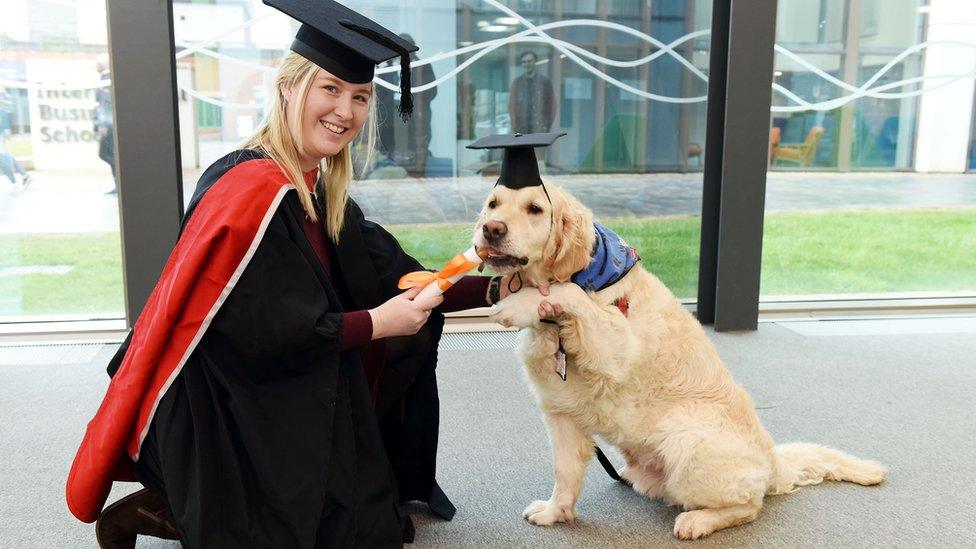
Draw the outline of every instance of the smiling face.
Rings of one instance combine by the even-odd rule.
[[[528,52],[523,54],[520,60],[525,74],[530,77],[534,76],[536,68],[537,59],[534,53]]]
[[[283,89],[282,93],[288,100],[288,115],[291,120],[297,116],[301,123],[301,139],[294,135],[295,129],[292,127],[293,137],[296,143],[301,143],[300,154],[302,169],[307,171],[316,167],[322,158],[333,156],[347,146],[358,134],[365,124],[372,92],[372,84],[355,84],[344,81],[324,70],[318,69],[314,77],[300,111],[294,101],[290,101],[293,89]]]

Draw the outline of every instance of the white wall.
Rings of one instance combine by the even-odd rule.
[[[972,116],[974,85],[974,77],[968,77],[953,82],[936,90],[928,91],[921,96],[915,162],[915,169],[920,172],[965,172]],[[970,47],[946,46],[930,46],[926,52],[923,72],[924,76],[970,74],[976,69],[976,11],[976,3],[971,0],[931,0],[927,38],[928,42],[953,41],[968,43]],[[937,85],[946,80],[930,80],[925,82],[926,87]]]

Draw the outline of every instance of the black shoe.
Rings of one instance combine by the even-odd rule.
[[[31,175],[25,174],[22,177],[22,188],[25,189],[29,186],[32,181]]]
[[[180,536],[168,516],[165,501],[158,495],[146,488],[122,498],[103,510],[95,526],[96,538],[100,549],[134,549],[137,535],[147,535],[163,539],[178,540]]]

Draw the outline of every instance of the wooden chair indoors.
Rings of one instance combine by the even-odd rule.
[[[771,163],[791,163],[800,166],[807,166],[811,165],[815,157],[816,153],[825,131],[823,127],[815,126],[808,131],[805,141],[801,143],[773,143],[773,136],[771,133]],[[775,131],[779,128],[773,128]],[[778,134],[774,137],[778,138]]]

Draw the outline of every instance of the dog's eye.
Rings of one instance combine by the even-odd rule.
[[[490,209],[494,209],[497,205],[497,201],[495,200],[491,200],[488,204],[488,206],[486,206]]]
[[[532,214],[541,214],[544,210],[539,206],[535,204],[530,204],[529,208],[528,206],[528,211]]]

